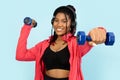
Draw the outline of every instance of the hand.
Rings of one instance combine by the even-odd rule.
[[[93,29],[89,32],[90,38],[91,36],[92,41],[89,42],[89,45],[93,46],[99,44],[104,43],[106,39],[106,30],[105,29],[101,27],[98,27]]]
[[[37,25],[37,22],[33,19],[32,20],[31,26],[34,27],[38,26]]]

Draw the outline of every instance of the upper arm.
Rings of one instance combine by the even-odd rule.
[[[33,47],[29,49],[18,46],[16,50],[16,60],[25,61],[32,61],[36,59],[36,56],[40,50],[40,44],[38,44]]]

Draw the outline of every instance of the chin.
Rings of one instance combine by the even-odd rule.
[[[64,33],[55,33],[59,36],[62,36],[66,34]]]
[[[59,36],[63,36],[65,34],[56,34]]]

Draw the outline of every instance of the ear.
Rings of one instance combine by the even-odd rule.
[[[51,20],[51,21],[52,26],[55,18],[54,19],[54,16]]]

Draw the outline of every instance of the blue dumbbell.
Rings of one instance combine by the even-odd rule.
[[[79,31],[77,34],[77,41],[79,45],[84,45],[86,41],[92,41],[91,37],[90,36],[86,36],[84,31]],[[111,45],[112,46],[114,44],[115,40],[115,36],[113,32],[107,32],[106,34],[106,38],[105,45]]]
[[[31,25],[33,20],[34,19],[32,19],[29,17],[25,17],[24,19],[24,23],[27,25]],[[37,22],[35,22],[33,27],[36,27],[37,26]]]

